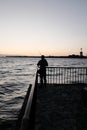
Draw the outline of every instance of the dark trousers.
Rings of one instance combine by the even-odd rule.
[[[40,73],[40,81],[42,87],[44,83],[45,87],[46,85],[46,71],[42,72],[44,73]]]

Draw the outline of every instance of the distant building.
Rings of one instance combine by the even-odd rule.
[[[83,54],[82,47],[80,50],[80,54],[78,55],[73,54],[68,56],[68,57],[73,58],[87,58],[87,56],[84,56]]]

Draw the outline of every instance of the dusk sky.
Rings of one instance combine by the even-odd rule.
[[[80,48],[83,48],[84,55],[87,55],[87,0],[0,0],[0,54],[4,54],[9,55],[7,54],[14,55],[42,55],[40,54],[49,55],[60,55],[79,54],[80,50]]]

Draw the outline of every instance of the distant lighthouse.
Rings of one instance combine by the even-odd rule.
[[[81,47],[80,51],[81,49],[80,53],[80,57],[83,57],[83,52]]]

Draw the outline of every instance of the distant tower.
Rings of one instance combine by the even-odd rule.
[[[81,47],[80,56],[81,57],[83,57],[83,52]]]

